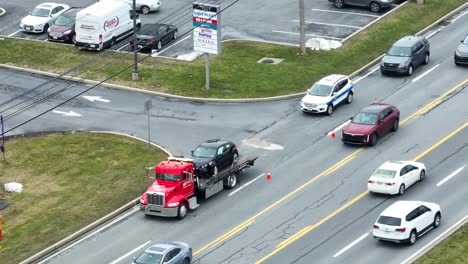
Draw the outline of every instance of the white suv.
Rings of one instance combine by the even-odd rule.
[[[40,33],[46,32],[51,24],[64,12],[71,7],[65,4],[51,3],[42,3],[34,8],[29,14],[29,15],[23,18],[20,23],[20,29],[27,32]]]
[[[352,103],[354,93],[353,84],[349,77],[344,75],[333,74],[323,78],[317,82],[310,88],[307,90],[307,94],[301,99],[301,108],[303,112],[318,113],[324,113],[331,115],[335,107],[340,103],[344,101],[347,103]]]
[[[440,225],[441,217],[440,205],[428,202],[412,201],[397,201],[391,205],[382,212],[373,226],[373,236],[375,239],[396,242],[406,242],[412,245],[416,242],[417,238],[423,235],[433,228],[436,228]]]

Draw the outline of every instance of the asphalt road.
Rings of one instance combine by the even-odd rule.
[[[413,159],[468,121],[467,96],[465,88],[459,85],[468,78],[467,67],[456,67],[453,62],[453,51],[466,32],[467,16],[463,16],[431,38],[431,59],[430,64],[417,69],[413,77],[384,77],[377,71],[357,79],[355,99],[352,104],[339,107],[331,117],[302,114],[299,109],[299,99],[247,104],[220,104],[187,102],[101,88],[97,88],[85,95],[101,96],[102,101],[91,102],[81,97],[55,109],[58,113],[49,113],[13,131],[19,133],[49,130],[110,130],[146,137],[146,117],[143,111],[143,102],[149,99],[153,100],[152,123],[152,139],[177,154],[188,154],[190,149],[205,139],[215,137],[229,138],[239,143],[240,151],[260,155],[258,163],[241,178],[240,186],[271,169],[273,180],[267,181],[264,176],[237,192],[223,192],[205,201],[182,221],[144,216],[132,210],[115,224],[99,231],[47,261],[51,263],[129,263],[131,258],[152,242],[172,240],[186,241],[193,246],[196,263],[253,263],[274,252],[264,263],[369,263],[384,259],[394,264],[402,261],[468,213],[465,204],[467,187],[462,184],[467,168],[438,188],[437,183],[456,170],[466,165],[468,128],[463,129],[420,158],[428,168],[427,180],[410,188],[403,198],[363,194],[358,200],[352,200],[364,192],[367,179],[372,171],[384,161],[392,159]],[[391,203],[400,199],[433,201],[442,204],[443,224],[439,229],[430,232],[412,247],[376,242],[368,235],[347,250],[337,254],[357,239],[368,233],[378,214]],[[339,140],[330,138],[327,133],[375,99],[397,105],[401,111],[402,123],[399,131],[382,138],[376,147],[361,149],[343,145]],[[86,88],[78,84],[59,96],[16,115],[18,106],[8,110],[2,103],[48,80],[49,78],[0,69],[0,110],[6,117],[6,129],[11,128]],[[283,150],[265,150],[246,143],[245,139],[256,139],[280,145]],[[243,223],[242,228],[214,244],[210,242]],[[441,96],[441,103],[432,105],[427,113],[412,115]],[[294,241],[287,239],[310,225],[317,225]],[[289,245],[276,253],[277,245],[287,240]],[[82,116],[61,117],[70,110]],[[32,98],[41,98],[37,90]]]
[[[240,39],[282,43],[294,45],[299,45],[299,10],[298,5],[285,0],[263,0],[254,2],[242,0],[218,0],[222,8],[227,8],[222,13],[223,32],[222,40]],[[385,14],[393,8],[385,9],[380,13],[376,14],[371,12],[366,8],[349,7],[338,10],[327,1],[323,0],[305,1],[306,39],[318,37],[339,41],[381,16]],[[193,53],[191,1],[181,0],[161,0],[162,4],[160,10],[141,17],[143,24],[152,23],[164,23],[176,25],[179,30],[179,38],[168,45],[159,55],[175,58]],[[19,24],[22,18],[35,6],[44,1],[38,0],[28,0],[2,3],[2,7],[7,10],[7,14],[0,18],[0,35],[39,40],[47,40],[47,34],[32,34],[19,31]],[[64,0],[60,2],[71,6],[80,7],[90,5],[96,1],[87,0]],[[123,40],[114,48],[123,51],[131,51],[127,40]],[[214,2],[212,1],[198,1],[202,2]]]

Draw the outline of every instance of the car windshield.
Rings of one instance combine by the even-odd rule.
[[[32,17],[33,16],[44,17],[48,17],[49,15],[49,10],[47,9],[38,8],[34,8],[31,12]]]
[[[212,158],[216,156],[216,152],[217,150],[216,148],[212,148],[200,146],[193,151],[192,155],[196,157],[205,158]]]
[[[377,114],[361,112],[352,118],[352,123],[359,124],[369,125],[373,125],[377,123]]]
[[[411,56],[411,47],[403,47],[393,46],[387,51],[387,55],[394,56],[405,57],[407,57]]]
[[[381,224],[393,226],[400,226],[401,224],[401,220],[402,219],[393,217],[385,216],[380,216],[377,222]]]
[[[156,173],[156,179],[160,180],[171,181],[180,181],[180,175],[170,174]]]
[[[135,263],[138,264],[159,264],[161,261],[163,257],[163,255],[162,254],[158,254],[152,253],[144,252],[138,256],[139,257],[135,259]]]
[[[308,93],[309,95],[318,96],[329,96],[331,92],[332,88],[332,86],[320,84],[315,83],[309,90],[308,88]]]
[[[373,176],[381,178],[389,179],[393,179],[396,173],[396,171],[383,169],[377,169],[372,176]]]
[[[61,16],[55,21],[55,25],[60,26],[65,26],[70,27],[74,25],[75,21],[75,17],[73,16]]]

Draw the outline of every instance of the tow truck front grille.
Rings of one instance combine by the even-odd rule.
[[[164,206],[165,202],[165,197],[163,194],[155,193],[147,193],[147,198],[148,204],[160,206]]]

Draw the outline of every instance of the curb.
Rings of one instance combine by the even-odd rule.
[[[0,7],[0,17],[6,14],[6,10],[5,9]]]
[[[411,264],[429,251],[448,237],[454,233],[461,228],[464,224],[468,223],[468,215],[464,217],[440,235],[430,242],[423,247],[415,253],[405,260],[400,263],[402,264]]]
[[[113,219],[134,206],[139,202],[140,197],[137,197],[126,204],[117,209],[101,218],[86,226],[54,244],[44,249],[30,257],[20,262],[19,264],[26,264],[33,263],[39,260],[49,254],[71,242],[79,237]],[[90,131],[91,133],[102,134],[110,134],[129,137],[135,139],[145,142],[147,142],[146,140],[130,135],[122,133],[106,131]],[[157,144],[151,142],[151,145],[159,148],[163,151],[169,156],[173,156],[168,150],[161,146]]]

